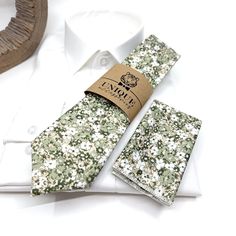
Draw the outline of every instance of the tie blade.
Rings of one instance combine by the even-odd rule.
[[[47,129],[40,134],[31,144],[32,150],[32,195],[36,195],[45,194],[50,192],[79,190],[88,188],[100,171],[111,152],[124,132],[129,123],[128,119],[124,113],[117,107],[105,99],[89,93],[85,98],[62,116]]]

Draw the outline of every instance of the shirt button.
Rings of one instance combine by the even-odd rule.
[[[100,65],[103,67],[108,65],[109,63],[108,59],[106,58],[101,58],[100,61]]]
[[[31,126],[30,128],[29,126],[28,132],[30,135],[34,135],[36,133],[37,127],[35,126]]]
[[[106,70],[112,67],[113,65],[117,63],[116,59],[107,51],[101,51],[103,52],[99,52],[94,59],[92,64],[92,68],[96,70]]]
[[[25,153],[28,155],[31,155],[31,146],[29,145],[27,145],[25,149]]]

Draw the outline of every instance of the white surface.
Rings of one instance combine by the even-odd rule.
[[[117,12],[105,11],[81,12],[66,19],[66,24],[61,25],[56,32],[46,35],[37,53],[34,72],[27,85],[23,91],[25,95],[21,102],[21,108],[18,109],[8,132],[4,138],[4,144],[2,156],[0,156],[0,191],[18,191],[29,192],[31,183],[31,163],[30,142],[44,130],[62,114],[76,104],[84,96],[84,91],[103,74],[115,64],[122,61],[143,39],[143,26],[140,18],[129,13],[126,14]],[[141,193],[128,185],[112,174],[112,165],[123,149],[144,115],[149,108],[152,101],[158,94],[158,90],[155,90],[149,101],[128,128],[109,158],[101,172],[90,188],[85,190],[87,192],[105,192],[128,193],[140,194]],[[199,186],[194,163],[194,154],[190,160],[177,194],[179,196],[199,196],[201,192]],[[98,25],[107,29],[112,28],[108,31],[117,38],[112,42],[103,32],[101,28],[101,33],[98,37]],[[133,23],[124,25],[124,19]],[[104,27],[104,19],[112,18],[108,21]],[[78,27],[83,28],[80,35]],[[87,36],[86,28],[91,30]],[[117,37],[117,30],[122,37]],[[88,43],[85,37],[90,37]],[[93,25],[96,19],[96,26]],[[95,30],[94,34],[91,32]]]
[[[236,77],[235,65],[236,45],[235,25],[236,19],[234,1],[226,0],[222,1],[210,0],[189,1],[185,0],[175,1],[145,1],[136,6],[134,1],[88,1],[80,2],[76,0],[51,0],[49,21],[47,31],[53,31],[57,27],[55,23],[61,22],[62,14],[70,8],[75,10],[105,8],[120,10],[125,9],[133,10],[143,16],[145,20],[146,33],[154,33],[178,51],[183,56],[175,67],[175,78],[170,80],[166,79],[159,87],[159,99],[164,102],[198,117],[203,120],[203,126],[194,152],[197,162],[202,190],[202,197],[195,199],[185,198],[177,199],[174,206],[170,208],[162,207],[146,197],[136,196],[93,194],[63,194],[51,195],[47,197],[32,198],[25,194],[0,194],[0,213],[1,231],[2,235],[75,235],[93,234],[100,235],[154,235],[158,234],[171,235],[201,235],[205,234],[214,235],[235,235],[235,215],[236,207],[234,199],[236,194],[235,187],[235,135],[236,129],[235,125]],[[15,112],[25,79],[30,72],[27,68],[34,60],[32,59],[0,76],[0,96],[1,118],[0,126],[1,136],[5,133],[11,116]],[[65,7],[70,2],[77,3],[77,7]],[[168,88],[168,84],[174,85]]]

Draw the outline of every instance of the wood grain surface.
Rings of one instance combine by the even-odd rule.
[[[46,27],[48,7],[47,0],[16,0],[15,4],[16,10],[16,16],[11,18],[10,22],[4,30],[0,31],[0,74],[24,61],[32,55],[39,44],[43,36]]]

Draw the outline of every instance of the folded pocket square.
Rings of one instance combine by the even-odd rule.
[[[171,205],[174,200],[190,156],[201,126],[201,121],[194,117],[179,111],[167,105],[155,100],[137,128],[127,145],[115,162],[113,166],[113,173],[120,178],[139,191],[143,193],[165,205]]]

